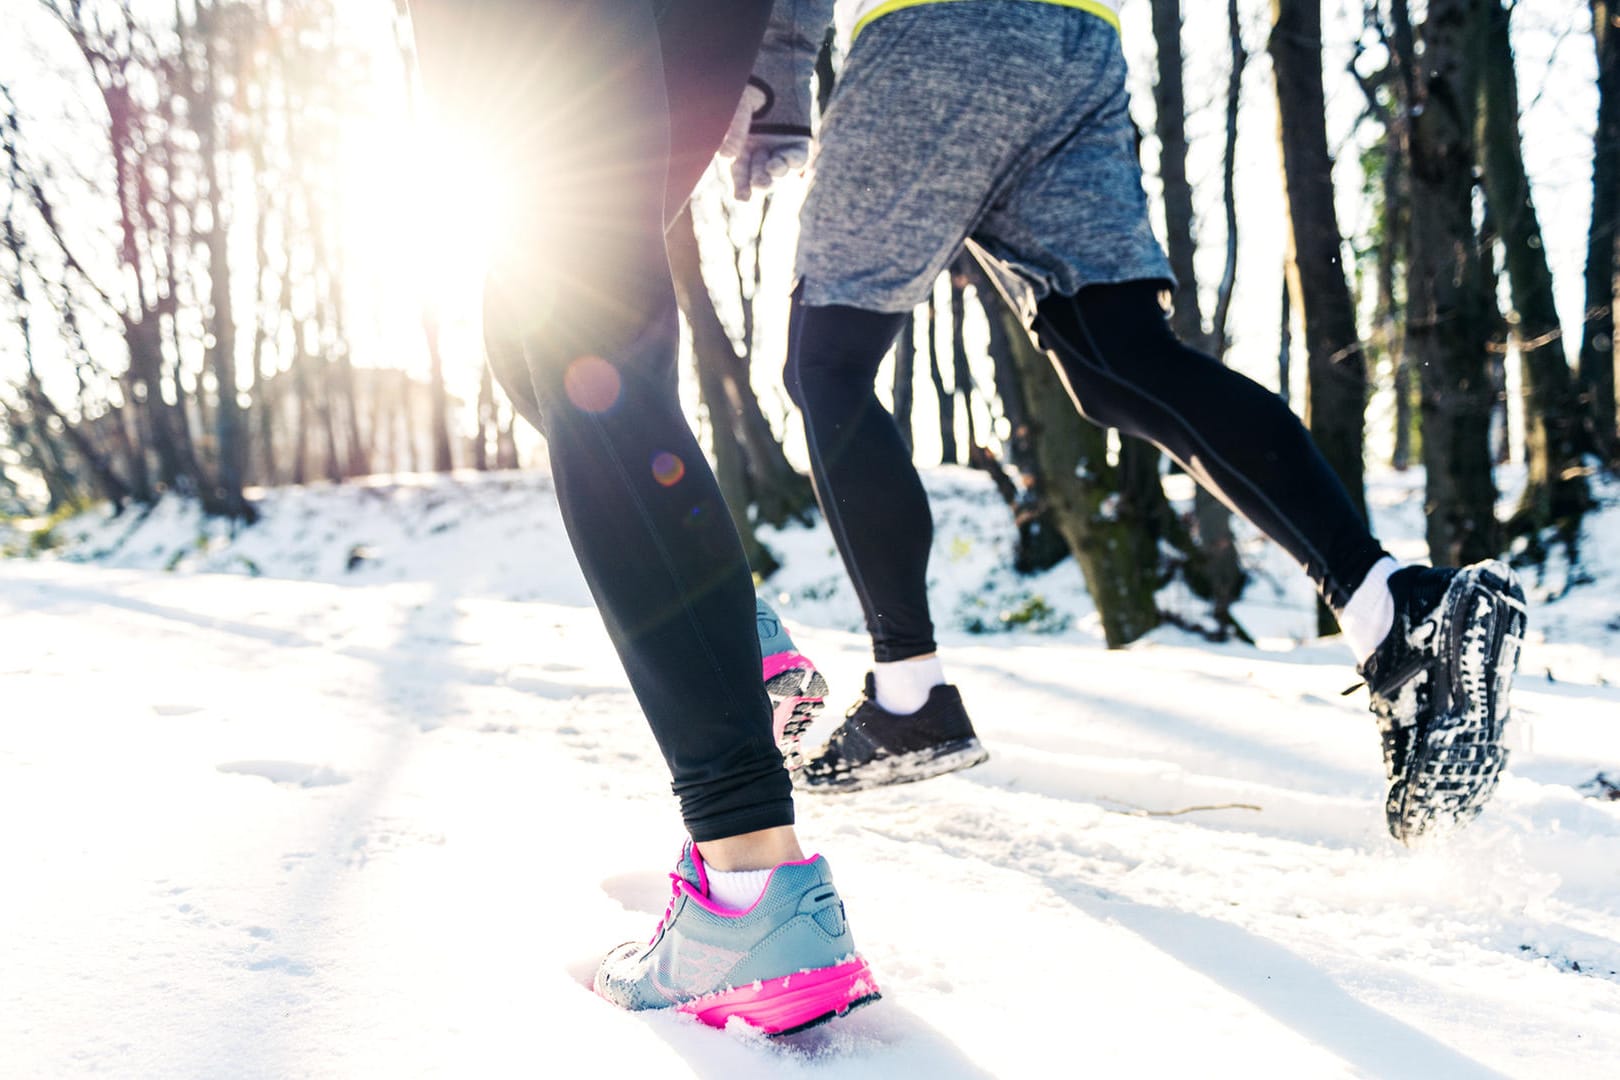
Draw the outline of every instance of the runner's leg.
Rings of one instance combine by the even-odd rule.
[[[863,607],[877,662],[893,662],[935,652],[926,592],[926,570],[934,530],[928,500],[907,445],[894,420],[873,392],[876,373],[906,316],[841,306],[808,307],[794,300],[785,384],[802,411],[817,496]]]
[[[679,408],[676,390],[677,321],[661,230],[696,177],[690,164],[713,150],[739,96],[768,14],[766,0],[727,0],[702,4],[704,37],[690,32],[695,0],[665,5],[663,38],[650,0],[420,0],[414,5],[424,81],[488,137],[519,194],[493,260],[488,307],[498,320],[497,337],[517,350],[541,420],[565,525],[611,637],[667,762],[689,831],[703,842],[792,824],[791,786],[773,742],[753,618],[753,588],[741,547],[708,466]],[[515,379],[511,362],[496,365],[507,382]]]
[[[1091,421],[1151,441],[1171,455],[1203,485],[1275,540],[1304,567],[1325,600],[1340,612],[1374,564],[1386,556],[1340,482],[1292,410],[1273,393],[1175,338],[1158,301],[1159,282],[1087,286],[1072,297],[1056,295],[1041,301],[1033,333],[1060,369],[1078,410]]]

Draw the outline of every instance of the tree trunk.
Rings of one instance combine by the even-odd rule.
[[[955,425],[954,394],[947,392],[943,378],[937,339],[937,305],[931,292],[927,304],[927,330],[926,341],[930,378],[935,391],[941,443],[941,464],[957,464],[958,458]]]
[[[292,450],[293,462],[291,473],[293,485],[302,485],[307,482],[311,400],[309,370],[311,360],[307,350],[304,328],[293,320],[294,352],[292,371],[296,401],[294,422],[295,430]]]
[[[320,369],[321,391],[316,405],[321,422],[326,454],[326,477],[334,484],[341,482],[348,474],[344,457],[339,445],[338,412],[341,394],[335,387],[335,367],[329,359],[323,359]]]
[[[1019,533],[1013,568],[1022,575],[1050,569],[1071,554],[1049,506],[1040,500],[1040,468],[1035,451],[1032,415],[1014,353],[1014,340],[1028,345],[1027,337],[1017,319],[1003,318],[1004,302],[975,258],[963,257],[959,264],[986,318],[989,339],[988,352],[993,366],[996,394],[1009,429],[1005,442],[1006,454],[1018,477],[1008,500]],[[1005,498],[1008,491],[999,484]]]
[[[349,477],[368,475],[372,472],[371,458],[374,432],[369,433],[361,423],[357,382],[348,343],[340,321],[335,332],[337,356],[333,364],[333,379],[337,388],[334,398],[343,434],[343,441],[346,451],[343,463],[342,476]]]
[[[1620,263],[1616,263],[1620,242],[1620,0],[1590,0],[1599,72],[1599,104],[1594,143],[1593,196],[1585,274],[1585,311],[1579,366],[1583,394],[1587,399],[1597,449],[1611,465],[1620,465],[1620,438],[1617,434],[1615,371],[1620,362],[1620,344],[1616,340],[1616,321],[1620,300]]]
[[[498,423],[497,446],[497,469],[515,469],[519,467],[519,462],[514,430],[516,418],[515,410],[508,403],[504,420]]]
[[[1552,277],[1523,159],[1517,82],[1509,33],[1509,12],[1496,0],[1492,0],[1487,37],[1481,133],[1485,186],[1491,213],[1503,243],[1512,302],[1518,318],[1514,329],[1520,352],[1525,398],[1524,418],[1528,479],[1524,496],[1509,526],[1510,534],[1534,535],[1551,526],[1568,542],[1573,542],[1590,498],[1582,463],[1586,423],[1568,361],[1556,308]]]
[[[964,410],[968,465],[973,465],[979,443],[973,411],[973,382],[965,344],[965,294],[966,278],[954,264],[950,272],[950,310],[954,396],[961,399]],[[958,261],[970,260],[971,256],[959,255]]]
[[[1279,133],[1284,166],[1292,255],[1289,277],[1291,289],[1303,315],[1307,352],[1308,378],[1306,418],[1315,443],[1345,487],[1358,511],[1365,517],[1363,449],[1366,388],[1365,361],[1356,324],[1356,314],[1342,263],[1343,242],[1336,215],[1331,161],[1327,141],[1323,84],[1320,0],[1273,0],[1274,23],[1270,43],[1279,104]]]
[[[54,418],[61,429],[63,438],[88,471],[97,494],[112,503],[116,511],[120,513],[131,497],[131,490],[118,476],[107,456],[95,446],[86,432],[85,425],[73,423],[59,411],[44,391],[43,386],[31,372],[25,387],[25,399],[34,413],[35,423],[45,432],[50,432],[46,420]]]
[[[149,506],[156,498],[145,447],[131,430],[132,426],[138,430],[141,421],[139,411],[131,404],[129,383],[124,380],[119,383],[126,400],[122,405],[113,410],[112,437],[123,462],[130,489],[131,501]]]
[[[1167,253],[1177,281],[1170,322],[1178,337],[1194,348],[1207,351],[1207,342],[1201,316],[1194,259],[1196,248],[1192,194],[1186,171],[1187,146],[1181,41],[1181,0],[1151,0],[1152,30],[1156,44],[1158,77],[1154,84],[1156,131],[1160,144],[1160,169],[1166,222]]]
[[[214,420],[216,469],[212,484],[203,488],[203,504],[210,512],[250,522],[257,516],[243,494],[246,451],[242,414],[237,400],[236,359],[236,323],[232,309],[228,222],[225,190],[221,179],[219,138],[218,87],[220,57],[212,7],[198,7],[203,65],[201,85],[189,98],[195,114],[190,118],[197,131],[207,190],[209,225],[206,240],[210,294],[209,305],[209,331],[212,339],[206,360],[215,377],[217,398]]]
[[[1408,345],[1420,374],[1423,457],[1427,473],[1427,541],[1435,565],[1464,565],[1493,555],[1500,549],[1488,439],[1492,397],[1486,359],[1488,315],[1473,215],[1474,142],[1488,0],[1430,0],[1427,18],[1420,30],[1423,63],[1415,81],[1407,150],[1412,180],[1411,223],[1408,241]]]
[[[479,471],[487,471],[490,466],[488,451],[491,429],[495,424],[492,367],[486,363],[481,366],[481,370],[473,450],[473,467]]]
[[[440,328],[437,313],[429,310],[431,305],[424,308],[423,320],[430,361],[429,387],[431,436],[433,441],[434,471],[442,473],[451,472],[453,465],[449,433],[447,390],[444,383]]]
[[[125,338],[130,358],[130,374],[136,397],[137,407],[143,414],[142,442],[151,447],[157,460],[159,477],[164,487],[188,494],[194,493],[195,477],[188,467],[189,428],[179,404],[166,401],[163,394],[161,338],[159,328],[160,316],[148,311],[140,322],[125,321]]]
[[[1412,398],[1412,372],[1407,358],[1403,317],[1395,287],[1397,271],[1404,257],[1400,242],[1409,229],[1406,183],[1407,170],[1400,151],[1401,139],[1393,130],[1387,130],[1381,178],[1380,238],[1376,270],[1375,339],[1388,364],[1394,398],[1394,434],[1391,463],[1396,470],[1403,471],[1409,466],[1412,456],[1413,419]]]

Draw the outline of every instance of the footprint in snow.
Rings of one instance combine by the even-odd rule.
[[[288,761],[240,761],[220,764],[215,768],[223,773],[258,777],[279,785],[309,788],[340,785],[348,782],[351,778],[328,767]]]
[[[306,977],[314,974],[314,970],[308,965],[284,956],[276,956],[250,962],[246,966],[249,971],[279,971],[294,976]]]

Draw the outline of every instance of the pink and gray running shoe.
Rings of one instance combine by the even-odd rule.
[[[763,680],[772,705],[774,735],[788,770],[797,770],[804,762],[799,748],[801,737],[824,708],[828,685],[813,663],[796,649],[781,619],[764,600],[756,598],[756,624],[763,660]]]
[[[761,897],[746,912],[725,909],[709,898],[706,869],[695,845],[688,841],[671,877],[672,899],[650,941],[621,944],[603,960],[594,978],[595,992],[626,1010],[675,1009],[713,1027],[724,1028],[733,1016],[770,1036],[791,1034],[844,1015],[857,1007],[879,1000],[880,994],[866,962],[858,954],[826,861],[819,856],[774,867]]]

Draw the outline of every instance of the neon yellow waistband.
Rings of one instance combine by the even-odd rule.
[[[929,4],[956,2],[960,0],[887,0],[862,16],[853,27],[850,39],[852,43],[866,26],[879,17],[902,9]],[[1039,2],[1085,11],[1102,19],[1117,31],[1121,30],[1118,12],[1110,5],[1100,0],[1033,0]]]

